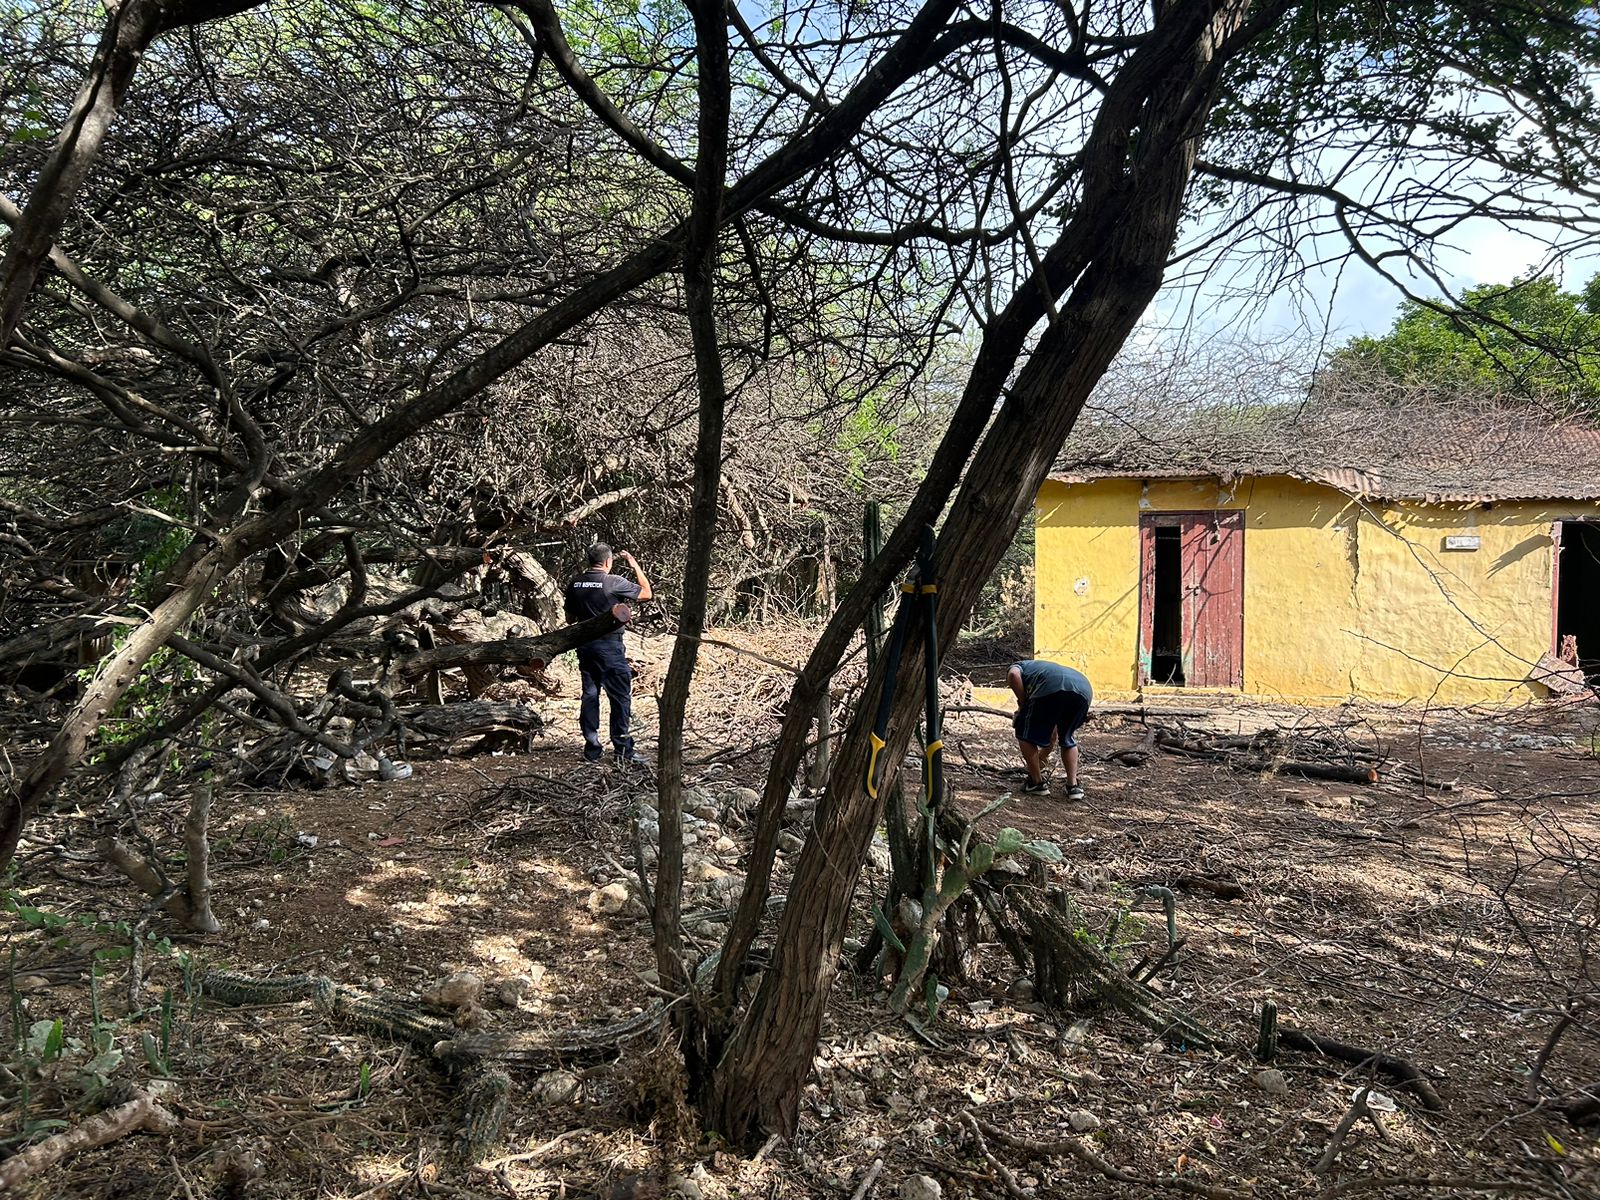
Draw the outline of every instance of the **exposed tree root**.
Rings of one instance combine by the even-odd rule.
[[[10,1191],[40,1172],[80,1151],[105,1145],[133,1133],[143,1131],[166,1133],[176,1127],[177,1118],[146,1093],[139,1093],[134,1099],[89,1118],[74,1128],[55,1135],[25,1149],[0,1163],[0,1192]]]
[[[1358,1067],[1371,1067],[1377,1074],[1413,1091],[1429,1111],[1440,1111],[1444,1107],[1441,1099],[1426,1076],[1409,1061],[1302,1031],[1280,1026],[1278,1030],[1278,1041],[1281,1046],[1321,1055]]]

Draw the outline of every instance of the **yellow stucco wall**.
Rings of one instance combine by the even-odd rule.
[[[1447,704],[1517,703],[1544,691],[1524,681],[1532,664],[1550,648],[1552,523],[1561,519],[1600,518],[1600,503],[1380,504],[1358,501],[1332,489],[1275,476],[1223,483],[1216,480],[1174,481],[1105,480],[1069,485],[1048,481],[1037,495],[1035,653],[1082,669],[1105,698],[1130,696],[1139,688],[1139,515],[1146,512],[1241,509],[1245,512],[1243,692],[1298,702],[1337,702],[1354,696],[1382,701]],[[1445,551],[1446,535],[1478,535],[1478,550]]]

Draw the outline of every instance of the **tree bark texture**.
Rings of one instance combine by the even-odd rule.
[[[944,643],[954,637],[1009,542],[1088,396],[1159,287],[1197,152],[1196,135],[1213,99],[1217,45],[1240,25],[1245,8],[1243,0],[1173,4],[1162,13],[1147,45],[1135,54],[1108,94],[1090,139],[1085,175],[1108,182],[1123,195],[1111,233],[1090,247],[1085,268],[1040,339],[978,451],[939,537],[937,560],[943,565],[938,630]],[[735,1143],[793,1131],[849,917],[854,884],[879,814],[861,783],[868,755],[867,722],[882,686],[874,679],[857,711],[790,887],[791,898],[780,921],[771,966],[719,1065],[706,1122]],[[924,663],[912,649],[922,642],[912,629],[895,691],[883,786],[890,785],[922,701]]]
[[[683,636],[675,642],[660,703],[658,798],[660,841],[654,894],[653,939],[659,979],[676,993],[691,993],[693,986],[682,956],[681,913],[683,875],[682,783],[685,716],[705,622],[719,496],[727,396],[715,310],[715,276],[727,161],[731,101],[727,11],[727,0],[689,0],[696,34],[699,97],[698,154],[684,268],[686,306],[691,330],[699,398],[694,480],[679,623]],[[697,996],[675,1011],[691,1080],[704,1074],[704,1028]]]

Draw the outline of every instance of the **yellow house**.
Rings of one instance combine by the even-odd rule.
[[[1213,689],[1302,703],[1333,703],[1356,697],[1386,702],[1505,705],[1571,688],[1578,664],[1590,676],[1600,675],[1600,430],[1574,426],[1508,426],[1508,418],[1377,419],[1365,412],[1357,418],[1304,420],[1201,447],[1188,438],[1161,445],[1139,439],[1058,465],[1036,497],[1035,654],[1080,668],[1107,699],[1175,688]]]

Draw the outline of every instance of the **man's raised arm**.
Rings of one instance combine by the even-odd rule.
[[[647,601],[653,598],[653,588],[647,576],[631,553],[626,551],[620,551],[617,556],[629,566],[635,575],[640,588],[639,601]]]

